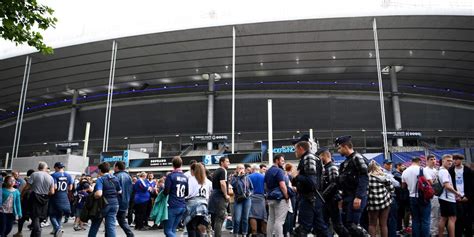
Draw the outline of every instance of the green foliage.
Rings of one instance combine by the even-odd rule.
[[[52,16],[54,10],[46,6],[38,4],[36,0],[0,0],[0,18],[1,22],[0,29],[0,36],[5,39],[16,43],[16,45],[26,43],[31,46],[34,47],[44,54],[53,54],[53,49],[45,44],[43,41],[43,37],[39,31],[40,30],[45,30],[51,27],[54,28],[57,21],[57,19]]]

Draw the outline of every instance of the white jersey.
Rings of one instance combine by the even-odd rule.
[[[408,189],[410,193],[409,197],[417,197],[417,192],[416,185],[418,180],[418,176],[420,172],[420,166],[416,165],[417,164],[413,164],[405,170],[402,174],[402,182],[407,184]],[[426,179],[432,181],[433,179],[431,175],[431,172],[425,172],[425,169],[423,169],[423,173]]]
[[[188,180],[189,195],[185,198],[188,199],[195,197],[205,197],[207,201],[208,200],[209,200],[210,193],[212,190],[212,183],[209,179],[205,178],[207,179],[203,185],[199,184],[195,176],[191,176]]]

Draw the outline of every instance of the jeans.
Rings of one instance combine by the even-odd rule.
[[[322,200],[319,198],[309,199],[301,196],[299,206],[299,215],[298,219],[301,225],[307,233],[311,232],[313,227],[313,231],[317,233],[317,236],[327,236],[327,237],[331,236],[329,232],[328,227],[325,222],[323,216],[323,211],[322,213],[323,205]]]
[[[124,211],[119,210],[117,213],[117,221],[119,224],[119,225],[125,233],[127,237],[134,237],[134,235],[130,227],[127,222],[126,218],[127,214],[127,212],[126,210]]]
[[[0,213],[0,236],[3,237],[7,237],[10,232],[11,232],[13,225],[13,223],[15,219],[15,215],[12,213]]]
[[[33,228],[32,229],[30,235],[30,237],[41,237],[41,226],[40,224],[42,220],[38,217],[32,217],[32,222],[31,224]]]
[[[176,231],[177,227],[181,220],[186,210],[185,206],[181,208],[169,208],[168,211],[168,220],[165,226],[164,231],[165,235],[168,237],[175,237],[176,235]]]
[[[116,235],[116,225],[115,227],[116,218],[118,210],[118,204],[108,204],[110,205],[106,205],[102,212],[103,217],[105,217],[105,230],[106,228],[105,236],[108,237],[115,237]],[[104,218],[96,218],[92,220],[92,222],[88,235],[88,237],[94,237],[96,236],[103,219]]]
[[[388,237],[396,237],[397,225],[397,211],[398,213],[397,207],[397,203],[393,198],[392,201],[390,208],[387,226],[388,228]]]
[[[248,232],[248,222],[251,204],[251,200],[249,197],[242,202],[238,203],[239,202],[234,202],[234,206],[233,219],[232,218],[233,224],[233,233],[236,234],[243,233],[241,234],[246,235]],[[242,222],[242,226],[240,226],[241,221]],[[241,232],[239,232],[239,231],[241,227]]]
[[[289,208],[289,204],[284,200],[268,200],[268,207],[269,211],[267,226],[267,237],[272,237],[274,232],[276,237],[283,237],[283,225],[285,221]]]
[[[430,221],[431,207],[431,203],[425,204],[421,204],[418,200],[418,198],[412,197],[410,197],[410,203],[412,218],[412,237],[429,237],[430,235]]]

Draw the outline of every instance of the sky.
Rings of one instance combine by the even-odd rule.
[[[135,35],[205,27],[214,26],[261,22],[304,19],[327,18],[355,16],[408,15],[474,15],[474,0],[330,0],[241,0],[237,1],[221,0],[207,0],[193,1],[175,0],[171,1],[157,0],[38,0],[38,2],[49,6],[55,10],[54,16],[59,19],[55,28],[42,32],[46,44],[56,48],[84,43]],[[17,46],[11,42],[0,39],[0,59],[3,59],[36,52],[35,48],[25,45]]]

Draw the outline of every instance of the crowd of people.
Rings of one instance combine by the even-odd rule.
[[[13,236],[21,237],[24,224],[30,221],[31,236],[41,236],[43,223],[49,220],[53,228],[52,235],[60,237],[64,234],[62,223],[75,216],[73,231],[86,231],[89,225],[88,236],[97,236],[100,225],[105,225],[105,236],[116,236],[118,224],[127,237],[135,236],[136,232],[163,229],[166,236],[176,236],[177,229],[184,228],[188,236],[222,236],[223,229],[229,229],[234,236],[317,236],[380,236],[384,237],[410,234],[415,237],[444,236],[445,232],[451,237],[472,236],[472,223],[474,190],[473,183],[473,171],[463,164],[464,156],[459,154],[443,155],[439,164],[435,156],[429,154],[424,168],[419,157],[414,157],[408,167],[401,163],[392,168],[392,161],[385,161],[382,166],[354,151],[350,136],[342,136],[335,140],[336,151],[346,158],[339,166],[334,163],[329,149],[323,148],[315,151],[313,143],[305,136],[294,143],[298,164],[285,163],[285,156],[281,154],[274,155],[271,168],[261,164],[237,164],[234,171],[229,170],[230,160],[224,156],[219,161],[219,168],[211,172],[201,163],[192,160],[188,171],[182,172],[183,160],[178,156],[172,159],[173,170],[159,178],[150,173],[142,172],[130,176],[123,162],[116,162],[111,168],[109,163],[98,164],[99,173],[97,178],[85,175],[75,178],[66,172],[64,164],[58,162],[54,164],[54,171],[51,175],[46,162],[40,162],[36,170],[29,170],[23,179],[15,171],[10,175],[2,174],[0,218],[0,236],[6,236],[12,231],[14,222],[18,222],[18,232]]]

